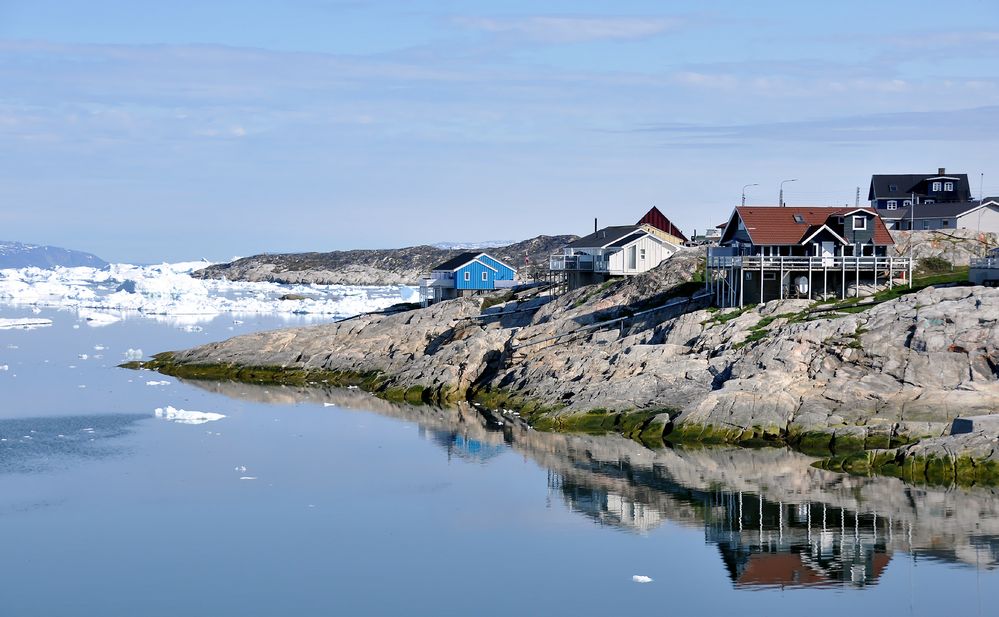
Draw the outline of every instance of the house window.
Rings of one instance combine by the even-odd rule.
[[[922,222],[922,226],[924,230],[928,230],[930,227],[930,221],[928,220],[923,220]]]
[[[795,223],[802,224],[805,222],[803,217],[799,214],[795,214],[793,218],[794,218]]]
[[[945,227],[949,227],[950,225],[950,223],[948,219],[943,219],[941,223],[942,226]]]
[[[887,209],[890,210],[896,210],[898,205],[896,200],[890,200],[888,201],[887,202]]]
[[[942,187],[942,182],[936,181],[932,183],[932,191],[937,192],[941,191]]]
[[[935,202],[935,200],[931,199],[927,199],[923,202],[926,204],[934,204]]]
[[[465,273],[464,271],[464,281],[468,282],[471,278],[471,276],[470,272],[466,271]]]
[[[640,248],[640,258],[641,260],[645,260],[646,258],[646,249],[642,248],[641,250]]]
[[[777,272],[764,272],[763,275],[763,280],[776,280],[777,276]]]
[[[865,216],[853,216],[853,230],[867,230],[867,220]]]
[[[488,279],[487,273],[482,271],[481,276],[482,281],[487,281]]]
[[[903,206],[908,207],[912,205],[912,204],[911,200],[904,200],[903,202]]]
[[[953,182],[945,182],[944,185],[944,191],[949,192],[954,190],[954,186]]]
[[[890,185],[889,186],[889,192],[896,192],[898,189],[897,185],[892,184]]]

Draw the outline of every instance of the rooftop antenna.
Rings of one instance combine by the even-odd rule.
[[[984,172],[980,172],[980,198],[979,200],[981,203],[984,199],[983,189],[984,179]]]
[[[860,195],[860,186],[856,187],[855,202],[855,207],[859,207]]]

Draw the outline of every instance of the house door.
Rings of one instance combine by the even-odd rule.
[[[830,267],[834,265],[835,247],[835,243],[830,241],[823,241],[821,244],[821,253],[823,266]]]
[[[628,249],[628,268],[631,270],[637,270],[637,247],[633,246]]]

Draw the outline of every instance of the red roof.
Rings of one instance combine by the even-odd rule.
[[[685,242],[689,239],[664,215],[659,211],[657,207],[653,207],[638,221],[637,225],[647,224],[664,232],[670,234],[679,238]]]
[[[796,245],[823,225],[827,225],[836,233],[842,235],[842,227],[835,218],[859,210],[873,215],[874,232],[873,237],[875,245],[893,245],[894,241],[875,209],[867,207],[821,207],[737,206],[736,211],[741,218],[753,243],[757,245]],[[796,222],[795,215],[799,215],[802,222]]]

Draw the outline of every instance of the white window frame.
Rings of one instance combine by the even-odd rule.
[[[867,230],[867,218],[862,215],[855,215],[852,222],[853,230]]]
[[[950,192],[954,190],[954,183],[949,181],[944,183],[944,191],[946,192]]]
[[[890,210],[896,210],[898,206],[897,201],[898,200],[891,200],[887,201],[887,209]]]
[[[912,205],[912,201],[910,200],[905,200],[904,199],[903,204],[904,207],[908,207]]]
[[[932,184],[932,191],[937,192],[941,191],[943,186],[942,182],[938,181],[934,181]]]
[[[931,199],[927,199],[923,202],[926,204],[934,204],[935,202],[935,200]]]
[[[469,271],[465,271],[463,277],[465,282],[470,282],[471,278],[471,275]]]
[[[483,271],[481,274],[481,280],[484,282],[488,281],[488,277],[487,272]]]
[[[639,252],[640,260],[644,261],[646,258],[646,250],[645,248],[641,248]]]

